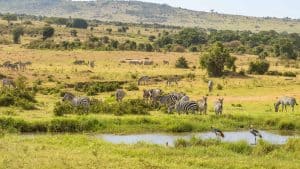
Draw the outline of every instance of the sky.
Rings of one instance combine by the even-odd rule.
[[[209,11],[213,9],[217,12],[221,13],[242,15],[251,16],[266,17],[266,16],[283,18],[284,17],[288,17],[296,19],[300,19],[300,0],[138,0],[140,1],[151,2],[172,5],[170,6],[179,7],[200,11]]]

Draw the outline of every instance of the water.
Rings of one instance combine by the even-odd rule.
[[[152,144],[162,145],[166,145],[167,142],[169,146],[174,146],[174,143],[177,139],[182,138],[188,140],[194,136],[198,138],[207,139],[218,139],[213,132],[207,132],[205,133],[197,133],[173,134],[142,134],[124,135],[104,134],[96,135],[96,138],[99,138],[111,143],[118,144],[135,144],[139,142],[144,142]],[[220,141],[227,142],[235,142],[243,140],[247,141],[250,144],[254,144],[255,142],[254,136],[248,131],[238,131],[234,132],[224,132],[225,137]],[[273,144],[285,144],[288,140],[290,138],[294,138],[298,136],[294,135],[281,135],[277,133],[273,132],[261,131],[262,137],[263,135],[263,140]]]

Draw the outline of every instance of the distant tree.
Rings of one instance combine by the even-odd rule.
[[[196,28],[185,28],[177,34],[176,39],[176,43],[181,45],[185,47],[190,47],[188,46],[202,44],[206,43],[207,39],[207,34],[203,31],[201,31]]]
[[[296,47],[294,46],[292,41],[290,39],[286,38],[280,38],[282,39],[278,39],[273,46],[274,49],[273,49],[275,56],[281,56],[282,58],[291,59],[295,59],[297,58],[297,54],[295,50]]]
[[[77,30],[74,29],[70,31],[71,36],[73,37],[77,37],[77,32],[78,34]]]
[[[200,63],[201,67],[207,69],[209,76],[213,76],[218,77],[223,75],[225,66],[229,69],[231,69],[235,70],[235,61],[236,59],[230,55],[228,51],[224,48],[223,44],[219,42],[217,42],[211,46],[208,50],[208,51],[203,54],[200,58]]]
[[[23,27],[17,27],[13,29],[12,32],[13,38],[13,42],[16,44],[20,43],[20,38],[24,33],[24,31]]]
[[[112,32],[112,28],[107,28],[106,30],[110,35]]]
[[[46,26],[42,28],[42,32],[43,40],[45,40],[52,37],[54,35],[55,29],[53,27],[49,26]]]
[[[259,74],[261,75],[265,73],[269,70],[270,64],[269,62],[263,59],[260,59],[254,62],[250,62],[248,72],[251,74]]]
[[[6,13],[8,14],[4,14],[2,17],[2,19],[7,21],[8,22],[8,26],[9,25],[11,21],[16,21],[17,19],[17,15],[16,14],[12,14]]]
[[[138,45],[138,50],[140,51],[144,51],[145,49],[145,44],[141,43],[139,44]]]
[[[118,28],[118,32],[122,32],[126,33],[127,31],[128,29],[129,31],[129,27],[127,26],[123,26]]]
[[[113,48],[117,49],[119,45],[119,42],[116,40],[111,40],[111,42],[110,46]]]
[[[100,38],[101,41],[106,44],[109,43],[109,37],[108,36],[104,36]]]
[[[152,45],[148,43],[148,44],[145,45],[145,51],[150,52],[154,51],[153,50],[153,46]]]
[[[87,21],[86,20],[77,18],[78,19],[72,19],[72,21],[68,26],[68,27],[77,28],[83,29],[87,29],[88,25]]]
[[[185,69],[189,67],[188,65],[188,61],[185,59],[187,58],[182,57],[178,58],[178,60],[176,62],[175,66],[176,68],[180,68]]]
[[[157,38],[153,35],[150,35],[148,38],[149,41],[152,42]]]

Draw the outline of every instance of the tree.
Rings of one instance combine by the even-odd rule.
[[[110,35],[112,31],[112,28],[107,28],[106,30]]]
[[[267,63],[267,61],[263,59],[260,59],[254,62],[250,62],[248,72],[251,74],[256,73],[254,74],[259,74],[261,75],[265,73],[269,70],[270,65],[268,61]]]
[[[8,14],[4,14],[2,17],[2,19],[7,21],[8,22],[8,26],[9,25],[11,21],[16,21],[17,19],[17,15],[16,14],[12,14],[6,13]]]
[[[149,41],[152,42],[157,38],[153,35],[150,35],[148,38]]]
[[[273,47],[275,56],[280,56],[284,58],[291,59],[295,59],[297,58],[297,54],[296,53],[295,48],[291,40],[287,38],[282,38],[278,40],[277,40],[274,45]]]
[[[42,32],[43,40],[45,40],[52,37],[54,35],[55,29],[53,27],[49,26],[45,26],[44,28],[43,26]]]
[[[73,19],[71,23],[71,24],[68,25],[69,27],[74,28],[87,29],[88,25],[87,21],[86,20],[77,18],[78,19]]]
[[[13,38],[13,42],[16,44],[20,43],[20,38],[24,33],[24,31],[23,27],[17,27],[13,29],[12,32]]]
[[[154,51],[153,50],[153,46],[152,45],[148,43],[148,44],[145,45],[145,51],[150,52]]]
[[[181,45],[185,47],[190,47],[188,46],[194,45],[203,44],[207,42],[207,34],[203,31],[201,31],[196,28],[186,28],[181,31],[180,31],[176,37],[176,43]]]
[[[188,61],[183,57],[182,57],[178,58],[178,60],[176,62],[175,67],[177,68],[181,68],[185,69],[189,67],[188,65]]]
[[[229,69],[231,69],[235,70],[235,61],[236,59],[234,57],[230,56],[229,52],[225,49],[222,43],[218,42],[217,42],[211,46],[208,50],[208,51],[203,54],[200,58],[200,63],[201,67],[207,69],[209,76],[214,76],[218,77],[222,76],[224,72],[225,66]]]

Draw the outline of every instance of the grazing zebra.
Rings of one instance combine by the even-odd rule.
[[[208,88],[209,92],[212,92],[213,88],[213,84],[214,86],[213,81],[209,80],[208,83]]]
[[[181,102],[185,102],[190,101],[190,98],[189,97],[185,95],[186,96],[183,96],[180,100]]]
[[[279,99],[278,100],[274,105],[275,109],[275,112],[278,112],[279,110],[280,103],[282,106],[282,113],[285,108],[285,111],[287,111],[287,106],[291,106],[292,107],[292,111],[294,111],[294,106],[297,105],[298,105],[295,98],[294,97],[290,97],[284,96],[286,97],[283,97]]]
[[[150,77],[148,76],[142,76],[142,77],[138,79],[138,85],[143,85],[141,84],[145,85],[149,83],[150,81]]]
[[[206,116],[207,112],[207,97],[203,96],[203,99],[201,99],[198,101],[199,109],[199,110],[202,115],[203,112]]]
[[[122,89],[117,89],[115,94],[116,100],[117,102],[121,102],[126,95],[125,91]]]
[[[256,143],[256,137],[258,137],[262,138],[262,136],[259,131],[253,128],[253,125],[251,125],[250,128],[250,133],[254,135],[255,139],[255,145]]]
[[[174,84],[178,85],[179,78],[177,77],[169,77],[167,80],[166,84],[168,85],[166,86],[171,86],[172,83],[176,83]]]
[[[83,107],[88,111],[88,109],[90,105],[90,99],[86,97],[77,97],[71,93],[65,93],[64,97],[63,97],[62,101],[69,101],[71,102],[73,106],[78,107],[82,106]]]
[[[4,87],[8,86],[6,87],[15,87],[16,86],[14,80],[13,79],[5,78],[3,79],[2,80],[2,86]]]
[[[162,105],[164,105],[168,107],[168,113],[171,113],[174,108],[174,107],[176,103],[176,102],[180,101],[181,98],[185,96],[183,93],[169,93],[171,94],[164,95],[159,98],[159,103]]]
[[[178,101],[180,102],[176,102],[175,106],[175,110],[180,114],[180,113],[184,113],[188,114],[190,112],[194,113],[198,111],[199,109],[198,103],[194,101]]]
[[[157,103],[158,102],[160,97],[162,94],[163,93],[161,89],[150,89],[149,93],[150,95],[150,99],[153,103]]]
[[[141,60],[129,60],[129,64],[132,65],[142,65],[143,63],[143,61]]]
[[[212,132],[214,132],[217,138],[224,138],[225,137],[224,133],[220,130],[216,128],[212,127],[211,126]]]
[[[225,99],[221,98],[219,99],[215,102],[214,110],[217,116],[218,115],[222,115],[223,109],[223,100]]]
[[[169,65],[169,61],[165,60],[163,60],[163,64],[165,65]]]

